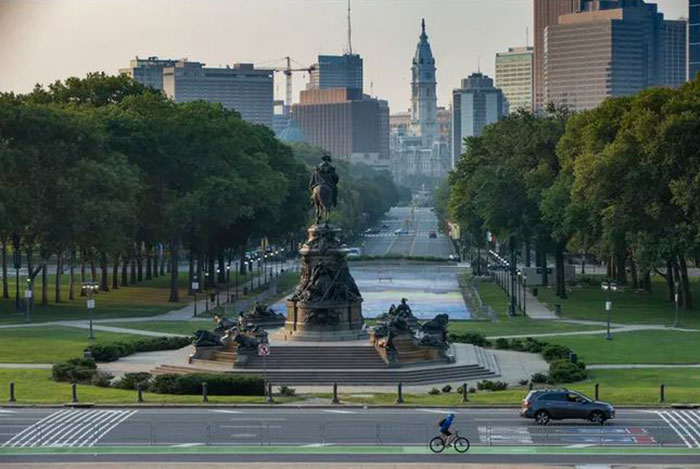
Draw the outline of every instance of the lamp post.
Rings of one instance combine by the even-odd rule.
[[[675,315],[674,322],[672,327],[676,328],[679,327],[679,282],[676,282],[675,285],[674,304],[675,302]],[[671,275],[670,272],[669,275]]]
[[[93,297],[93,293],[96,292],[100,285],[96,282],[84,282],[81,285],[82,292],[87,294],[88,298],[86,302],[89,313],[89,333],[88,340],[95,340],[93,328],[93,312],[95,308],[95,301]]]
[[[192,286],[192,290],[194,295],[194,306],[193,317],[197,317],[197,293],[199,289],[199,284],[198,277],[195,275],[193,278],[191,286]]]
[[[239,259],[235,266],[236,267],[235,272],[235,296],[236,302],[238,299],[239,277],[239,273],[241,265],[241,259]]]
[[[520,301],[520,292],[522,280],[521,276],[522,276],[521,272],[518,270],[515,277],[516,279],[516,286],[515,290],[516,294],[516,303],[520,310],[522,311],[522,305]]]
[[[516,294],[516,276],[517,260],[515,246],[515,237],[511,236],[509,240],[510,260],[508,264],[510,277],[509,279],[510,287],[509,315],[514,316],[516,315],[516,305],[517,301]]]
[[[227,292],[226,303],[230,303],[231,302],[230,289],[230,270],[231,268],[230,263],[226,266],[226,284]]]
[[[205,289],[205,312],[207,312],[208,314],[209,308],[209,298],[208,294],[209,278],[209,273],[207,270],[205,273],[205,283],[204,281]]]
[[[613,282],[609,281],[604,281],[601,283],[601,287],[606,293],[606,299],[605,308],[607,312],[607,329],[606,340],[612,340],[612,337],[610,327],[612,306],[612,302],[610,300],[610,291],[617,292],[617,284]]]
[[[220,305],[219,298],[218,283],[220,276],[221,270],[217,267],[216,272],[215,280],[214,284],[216,300],[216,306],[219,307]]]
[[[33,300],[32,301],[33,295],[33,291],[31,278],[27,278],[27,289],[25,292],[25,296],[27,303],[25,314],[25,323],[31,322],[31,311]]]
[[[522,306],[523,316],[527,316],[526,305],[527,297],[526,299],[527,285],[527,275],[525,274],[524,273],[522,278],[523,284],[523,293]]]
[[[20,308],[20,288],[19,283],[20,279],[21,257],[20,245],[18,236],[14,235],[13,238],[13,256],[14,266],[16,273],[16,283],[15,306],[15,312],[19,314]]]

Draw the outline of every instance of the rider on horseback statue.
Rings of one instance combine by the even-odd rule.
[[[326,224],[330,218],[331,209],[337,205],[337,186],[339,179],[332,164],[330,155],[324,154],[321,163],[316,167],[313,170],[309,184],[309,188],[311,191],[311,197],[316,213],[316,223],[320,223],[321,219],[325,217]]]

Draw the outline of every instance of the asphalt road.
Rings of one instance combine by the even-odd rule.
[[[21,461],[185,461],[226,461],[229,455],[203,450],[218,447],[260,449],[235,456],[236,461],[301,461],[404,462],[431,461],[436,457],[425,450],[425,443],[437,433],[434,424],[446,411],[441,409],[339,408],[135,408],[81,409],[57,408],[0,408],[0,462]],[[604,462],[626,461],[657,463],[662,462],[681,464],[700,461],[700,411],[680,410],[618,410],[617,418],[604,426],[594,426],[583,421],[568,421],[543,427],[534,426],[530,420],[521,419],[515,409],[462,409],[456,411],[455,427],[473,443],[467,459],[473,462]],[[538,447],[559,449],[615,447],[623,449],[612,455],[589,454],[565,455],[528,453],[522,449]],[[123,447],[142,447],[168,449],[164,454],[142,454],[136,459],[132,451],[117,451]],[[676,455],[636,452],[651,447],[661,450],[668,448],[695,452],[691,454]],[[40,447],[61,448],[61,454],[19,454],[15,452]],[[464,461],[466,457],[447,450],[440,461]],[[342,448],[361,447],[358,451],[343,454]],[[321,451],[328,448],[339,449],[337,454]],[[93,455],[79,454],[81,449],[89,450]],[[619,459],[618,452],[627,459]]]
[[[429,208],[421,207],[393,207],[377,228],[381,229],[379,233],[365,235],[362,253],[371,256],[399,255],[404,256],[425,256],[447,258],[455,253],[449,238],[438,231],[437,218]],[[393,231],[404,228],[408,229],[408,234],[395,235]],[[430,231],[435,231],[437,235],[436,239],[429,236]]]

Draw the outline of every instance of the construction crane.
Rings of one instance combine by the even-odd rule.
[[[294,60],[287,56],[283,59],[286,60],[286,67],[272,68],[273,71],[277,72],[281,72],[285,74],[286,78],[286,92],[285,105],[290,106],[292,105],[292,74],[295,72],[306,72],[310,74],[317,68],[313,65],[307,67],[293,68],[291,63]]]

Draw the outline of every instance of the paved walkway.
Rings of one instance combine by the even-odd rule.
[[[667,331],[690,332],[700,332],[696,329],[675,328],[662,325],[637,325],[611,324],[611,333],[643,331],[655,331],[662,330]],[[568,332],[560,332],[532,334],[502,335],[504,336],[489,336],[488,339],[493,340],[501,338],[525,338],[530,337],[535,338],[561,336],[596,335],[607,333],[607,329],[601,329],[599,330],[578,331]],[[573,323],[593,325],[599,325],[594,321],[588,322],[584,321],[576,321]],[[560,322],[572,322],[565,320],[560,320]],[[604,323],[600,325],[606,325]]]

